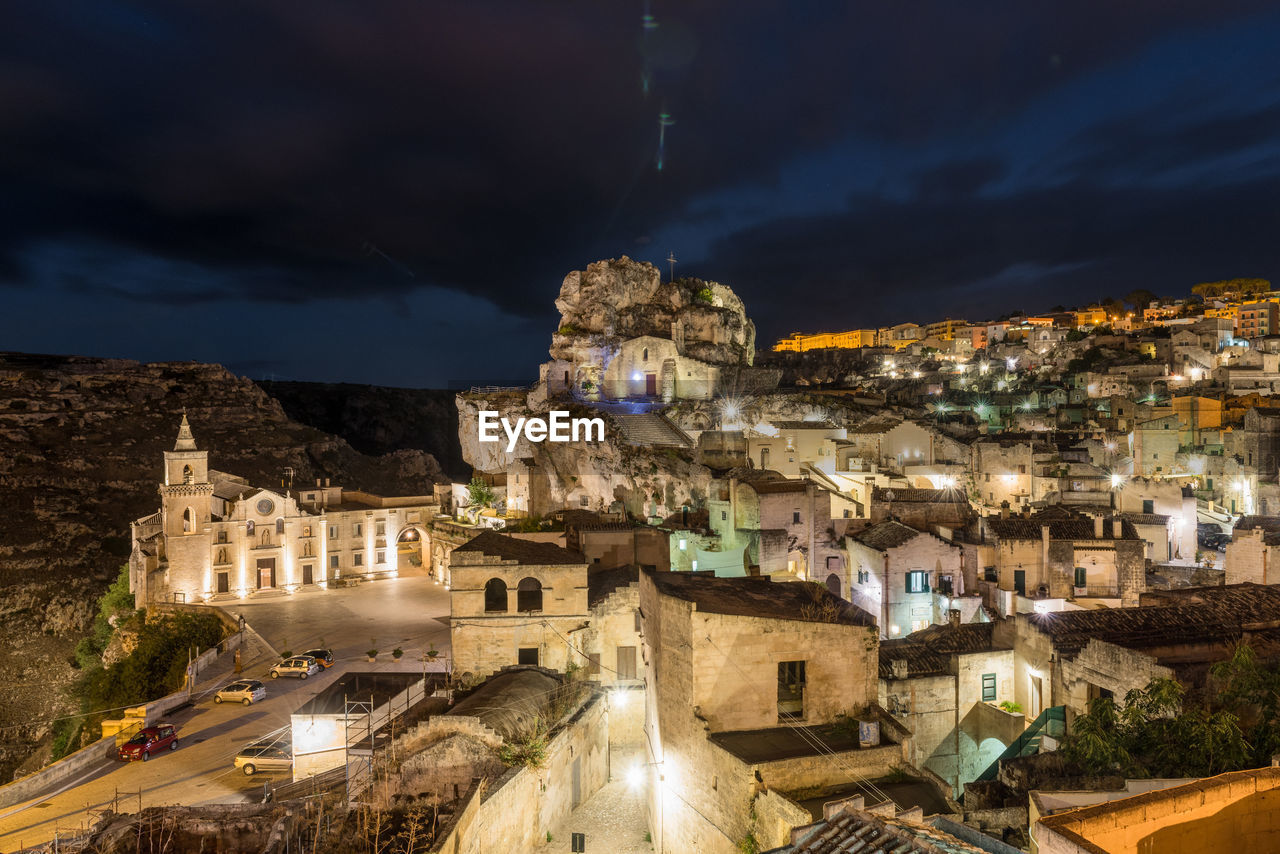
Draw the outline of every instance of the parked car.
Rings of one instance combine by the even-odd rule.
[[[252,775],[258,771],[277,770],[288,770],[292,768],[293,760],[288,745],[250,745],[241,750],[234,760],[235,767],[243,771],[246,776]]]
[[[177,750],[178,742],[175,726],[166,724],[148,727],[141,730],[120,747],[118,755],[121,760],[129,761],[136,760],[146,761],[154,754],[163,750]]]
[[[295,676],[301,679],[306,679],[311,675],[320,671],[322,667],[314,657],[308,656],[296,656],[283,660],[270,669],[269,674],[273,679],[278,678],[282,675]]]
[[[334,665],[334,659],[332,651],[328,649],[312,649],[305,651],[302,655],[314,657],[326,670]]]
[[[214,701],[219,704],[225,702],[241,702],[245,707],[254,702],[265,699],[267,693],[264,684],[256,680],[241,680],[230,684],[215,693]]]

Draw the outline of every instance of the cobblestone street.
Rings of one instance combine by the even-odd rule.
[[[645,839],[647,831],[643,791],[630,787],[625,780],[626,770],[634,760],[633,755],[615,753],[612,765],[614,778],[583,803],[565,820],[552,830],[552,842],[544,842],[535,850],[541,854],[558,854],[571,851],[571,832],[586,833],[586,850],[590,854],[653,854],[653,845]]]

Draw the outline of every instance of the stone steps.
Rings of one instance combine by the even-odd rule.
[[[657,414],[616,414],[614,418],[624,441],[631,445],[663,447],[693,448],[692,440],[664,416]]]

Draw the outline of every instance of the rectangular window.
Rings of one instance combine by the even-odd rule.
[[[921,570],[914,570],[908,572],[906,576],[906,593],[929,593],[929,572]]]
[[[1150,514],[1154,513],[1154,500],[1142,500],[1143,508],[1142,512],[1145,514]]]
[[[587,676],[598,676],[600,672],[600,653],[590,653],[588,655]]]
[[[217,535],[217,543],[223,544],[227,543],[227,531],[219,531]]]
[[[359,552],[355,552],[353,555],[353,565],[358,567],[363,565],[363,554]]]
[[[636,648],[633,646],[617,646],[617,678],[630,680],[636,678]]]
[[[523,665],[531,665],[535,666],[539,664],[539,652],[537,647],[531,648],[518,648],[518,664]]]
[[[683,551],[687,550],[687,538],[681,538],[678,542],[678,546],[679,550]]]
[[[385,564],[386,562],[385,551],[379,549],[376,553],[376,564]]]
[[[386,525],[384,521],[378,521],[376,524],[376,536],[385,536],[386,532]]]
[[[330,555],[330,568],[337,569],[339,566],[339,555],[335,554]]]
[[[951,595],[953,588],[953,579],[951,575],[941,575],[938,580],[937,589],[938,592],[946,595]]]
[[[358,537],[362,536],[363,528],[362,523],[355,523],[353,526],[353,537]]]
[[[993,702],[997,699],[996,678],[996,674],[992,673],[982,674],[982,702]]]
[[[642,632],[641,619],[641,613],[638,608],[634,613],[634,631],[638,634]]]
[[[1075,567],[1074,572],[1074,586],[1078,588],[1085,588],[1087,585],[1087,579],[1085,567]]]
[[[722,522],[727,520],[727,511],[722,510],[720,512]]]
[[[800,524],[801,520],[801,514],[800,510],[793,510],[793,524]]]
[[[804,715],[803,699],[804,695],[806,661],[782,661],[778,665],[777,700],[779,720],[790,720],[803,719]]]
[[[329,539],[336,539],[338,536],[338,529],[336,525],[329,525]]]

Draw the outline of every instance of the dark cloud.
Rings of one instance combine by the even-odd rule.
[[[433,286],[483,300],[497,311],[543,321],[562,275],[596,258],[628,252],[664,256],[663,230],[682,227],[716,249],[697,272],[748,288],[762,303],[797,270],[841,294],[816,298],[852,321],[892,282],[1004,282],[1010,269],[1046,271],[1050,285],[1063,263],[1105,270],[1110,256],[1090,257],[1084,246],[1118,252],[1096,229],[1088,205],[1115,202],[1083,190],[1040,198],[1034,186],[1018,186],[1018,122],[1095,75],[1140,77],[1141,52],[1162,39],[1209,39],[1225,26],[1275,26],[1266,2],[1087,1],[1047,9],[1022,2],[889,4],[652,2],[660,27],[644,35],[641,3],[420,2],[228,4],[70,1],[9,8],[0,51],[0,282],[73,295],[81,307],[95,300],[219,311],[220,303],[306,306],[333,299],[380,300],[393,307]],[[1072,130],[1036,180],[1115,182],[1142,172],[1167,176],[1178,167],[1264,144],[1278,128],[1261,94],[1217,128],[1179,124],[1175,106],[1153,116],[1100,97],[1091,137]],[[785,190],[786,171],[855,142],[896,162],[903,192],[859,193],[843,215],[795,215],[767,224],[768,198],[750,209],[758,227],[738,235],[745,209],[712,201],[730,193]],[[841,195],[866,181],[875,164],[854,162],[821,177]],[[660,111],[673,116],[663,172],[654,169]],[[1170,190],[1170,208],[1187,212],[1191,197]],[[1181,220],[1168,226],[1181,241],[1191,229]],[[458,318],[482,331],[486,317]],[[1149,208],[1131,200],[1139,222]]]

